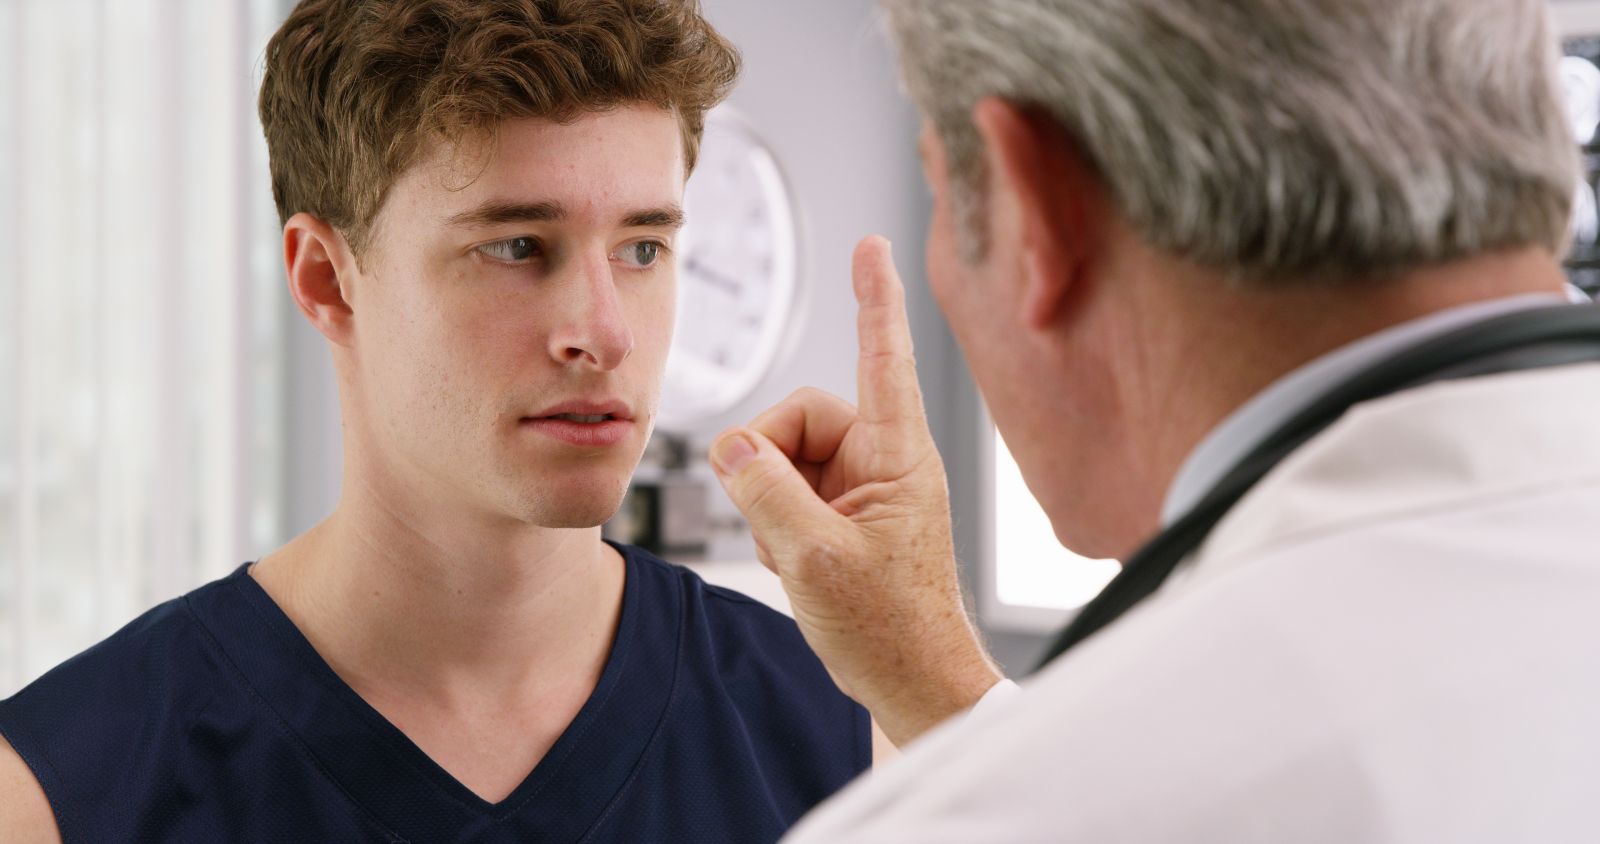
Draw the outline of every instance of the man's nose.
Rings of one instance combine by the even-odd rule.
[[[600,371],[615,370],[631,353],[634,341],[630,329],[624,316],[608,258],[602,255],[595,259],[586,259],[576,270],[575,277],[568,280],[567,302],[563,321],[550,338],[550,352],[557,362],[591,367]]]

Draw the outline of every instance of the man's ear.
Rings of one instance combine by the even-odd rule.
[[[1061,319],[1086,280],[1084,274],[1098,256],[1106,230],[1102,224],[1105,194],[1095,170],[1083,156],[1076,140],[1049,116],[991,96],[980,101],[973,110],[973,121],[984,143],[990,175],[991,200],[1002,191],[1008,194],[1018,216],[1016,222],[1022,254],[1016,257],[1025,274],[1023,302],[1025,321],[1034,328],[1044,328]]]
[[[353,310],[347,296],[355,275],[356,261],[344,237],[334,228],[316,216],[301,211],[286,221],[283,232],[284,256],[290,291],[296,304],[311,324],[331,342],[349,346],[353,332]]]

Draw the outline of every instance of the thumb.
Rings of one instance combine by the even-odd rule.
[[[729,498],[745,517],[758,541],[769,549],[786,548],[812,531],[826,531],[832,526],[827,523],[842,517],[823,501],[785,453],[760,433],[742,427],[724,432],[713,444],[710,451],[712,465]]]

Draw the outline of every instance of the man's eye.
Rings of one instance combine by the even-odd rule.
[[[617,254],[623,261],[637,268],[646,268],[655,264],[664,248],[663,244],[653,241],[643,241],[629,244]]]
[[[540,253],[540,244],[535,238],[527,237],[519,237],[488,244],[478,248],[480,252],[490,258],[507,263],[522,263],[537,257]]]

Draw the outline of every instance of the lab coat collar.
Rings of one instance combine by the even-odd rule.
[[[1555,294],[1526,294],[1456,307],[1395,326],[1338,348],[1287,374],[1248,401],[1209,433],[1188,456],[1169,487],[1160,516],[1163,529],[1196,505],[1224,475],[1279,426],[1341,381],[1407,347],[1458,328],[1512,312],[1544,306],[1563,300]],[[1567,300],[1589,302],[1582,292],[1570,287]]]

